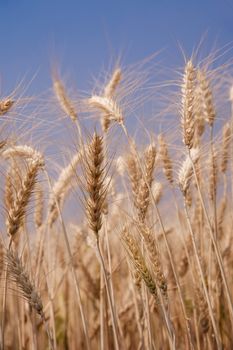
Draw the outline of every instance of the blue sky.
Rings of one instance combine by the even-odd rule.
[[[197,0],[193,1],[185,0],[129,0],[105,1],[55,0],[0,0],[0,66],[1,90],[4,90],[4,86],[12,86],[26,75],[28,79],[34,74],[38,73],[33,84],[33,91],[42,91],[50,86],[50,72],[51,62],[58,61],[65,72],[69,72],[76,83],[85,88],[92,75],[96,75],[103,65],[107,65],[111,58],[122,55],[125,63],[133,63],[163,48],[160,58],[166,64],[170,62],[181,62],[182,57],[178,43],[180,43],[187,53],[191,53],[193,47],[197,46],[204,34],[206,33],[205,46],[212,47],[216,41],[218,48],[233,41],[233,0]]]

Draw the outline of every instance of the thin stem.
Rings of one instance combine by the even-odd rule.
[[[2,322],[1,329],[2,327],[1,338],[1,344],[2,344],[1,348],[4,350],[4,344],[5,340],[4,336],[5,330],[5,322],[6,308],[7,292],[7,288],[8,282],[7,284],[8,272],[8,265],[7,263],[4,279],[4,290],[3,299],[3,303],[2,310],[3,308],[2,315]]]
[[[97,245],[96,243],[97,248],[97,252],[100,260],[102,270],[105,282],[107,295],[109,303],[111,316],[113,324],[113,330],[115,346],[116,350],[120,350],[118,339],[117,324],[116,316],[115,315],[112,300],[107,275],[103,258],[100,248],[99,244],[99,240],[97,240]]]

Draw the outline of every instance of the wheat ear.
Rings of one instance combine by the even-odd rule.
[[[172,162],[170,157],[168,151],[167,145],[163,136],[161,133],[158,137],[159,145],[159,159],[162,161],[163,165],[163,170],[166,177],[168,181],[172,186],[174,181],[173,176],[173,171]]]
[[[209,82],[207,78],[206,73],[204,70],[199,69],[197,73],[197,81],[198,81],[202,96],[202,112],[205,119],[211,127],[213,126],[215,118],[215,110],[214,106],[212,93]]]
[[[146,265],[146,263],[143,257],[140,249],[136,241],[129,232],[127,228],[125,227],[124,227],[121,234],[121,237],[131,262],[133,265],[136,271],[140,276],[143,281],[151,294],[152,294],[156,301],[157,304],[158,302],[158,295],[156,285],[151,274]]]
[[[187,156],[181,167],[179,171],[178,178],[178,183],[182,193],[183,193],[186,198],[187,192],[189,188],[193,173],[192,161],[191,161],[189,156]],[[197,148],[198,149],[193,148],[191,151],[192,159],[195,164],[198,160],[200,156],[199,149]]]
[[[119,106],[116,101],[111,98],[110,98],[103,96],[93,95],[92,97],[88,99],[87,103],[91,108],[96,109],[102,112],[106,115],[110,121],[114,121],[120,124],[124,123],[123,122],[123,115],[121,110]]]
[[[66,92],[66,91],[65,87],[61,80],[57,77],[54,77],[53,80],[53,87],[55,95],[59,103],[61,108],[71,119],[71,120],[75,122],[77,120],[78,116],[77,117],[77,112],[71,101]]]
[[[144,154],[145,162],[145,171],[144,169],[145,175],[144,173],[145,178],[140,179],[138,193],[136,199],[136,205],[138,212],[138,217],[141,222],[144,222],[148,208],[150,200],[150,190],[152,185],[153,179],[153,173],[155,166],[156,153],[156,149],[154,145],[150,145],[146,150]]]
[[[153,234],[149,228],[144,224],[139,224],[139,231],[143,238],[144,238],[144,242],[147,250],[149,254],[149,258],[153,268],[156,278],[156,283],[162,291],[163,295],[167,296],[167,282],[164,275],[162,271],[162,268],[155,240]]]
[[[181,107],[182,105],[181,112],[181,122],[183,133],[183,141],[186,146],[191,149],[193,145],[194,131],[194,121],[195,123],[194,114],[194,100],[195,92],[196,74],[195,69],[191,60],[189,60],[186,65],[183,76],[183,82],[181,90],[182,94]]]
[[[229,149],[231,141],[231,131],[230,124],[228,123],[226,123],[223,128],[223,133],[222,150],[221,164],[220,168],[222,172],[222,173],[226,173],[228,163],[229,155]]]
[[[17,145],[9,147],[4,151],[2,153],[3,158],[7,159],[17,157],[22,157],[26,159],[26,160],[30,160],[34,159],[38,162],[40,162],[40,165],[43,166],[44,164],[44,159],[42,154],[36,150],[31,147],[27,145]]]
[[[0,116],[3,115],[7,114],[7,113],[12,107],[14,103],[14,101],[12,99],[8,98],[7,99],[1,100],[0,101]]]
[[[106,195],[106,189],[104,186],[104,167],[103,162],[104,158],[103,151],[103,139],[95,133],[94,134],[88,148],[84,161],[85,181],[86,199],[86,203],[85,207],[89,225],[91,229],[94,233],[98,242],[99,238],[99,232],[102,226],[102,220],[103,206],[105,201]]]
[[[21,260],[16,253],[12,252],[12,250],[7,250],[6,255],[6,261],[8,273],[8,278],[12,281],[18,285],[19,291],[21,295],[30,305],[36,312],[40,316],[42,320],[45,325],[47,334],[49,339],[50,347],[53,350],[53,341],[46,322],[45,319],[43,304],[40,296],[34,284],[30,278]]]
[[[15,235],[18,231],[23,222],[26,213],[26,209],[37,181],[37,175],[39,170],[41,166],[40,158],[31,161],[28,165],[28,169],[22,180],[20,187],[16,191],[16,197],[9,210],[7,217],[7,232],[11,239],[11,241],[13,240]]]
[[[62,170],[59,177],[55,183],[54,182],[52,193],[50,197],[49,204],[49,217],[48,221],[50,228],[56,220],[58,216],[57,206],[56,205],[56,201],[58,202],[60,206],[62,205],[69,190],[71,186],[71,182],[76,173],[76,169],[82,157],[83,153],[82,151],[78,151],[72,158],[69,164],[64,168]]]
[[[120,68],[116,68],[113,72],[111,77],[109,81],[106,85],[104,89],[104,93],[103,94],[105,97],[112,98],[122,78],[122,72]]]

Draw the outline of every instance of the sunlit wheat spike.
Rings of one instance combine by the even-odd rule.
[[[207,78],[206,73],[204,70],[199,69],[197,73],[197,78],[202,96],[202,104],[201,106],[203,115],[205,119],[209,124],[212,127],[215,119],[215,111],[212,93],[209,82]]]
[[[162,195],[163,186],[161,182],[156,181],[152,183],[152,185],[151,189],[154,201],[156,205],[160,202]]]
[[[229,156],[229,148],[231,141],[231,128],[229,123],[227,123],[224,125],[223,132],[222,148],[221,163],[220,167],[223,174],[224,173],[225,173],[227,169],[228,162]]]
[[[12,177],[12,173],[11,168],[7,171],[5,179],[5,183],[4,198],[6,208],[8,211],[12,207],[14,200],[14,194],[15,190],[12,181],[13,181]]]
[[[195,90],[194,103],[195,126],[195,134],[194,136],[195,140],[195,145],[197,148],[198,144],[199,146],[200,140],[205,130],[205,125],[206,123],[204,114],[203,109],[203,96],[201,87],[197,79],[197,85]],[[197,70],[197,77],[199,73]]]
[[[72,102],[68,96],[64,86],[61,80],[56,76],[57,77],[53,77],[53,86],[55,95],[59,103],[61,108],[65,113],[66,115],[70,117],[72,121],[76,121],[78,116],[77,117],[77,112]]]
[[[109,81],[106,86],[105,86],[103,95],[106,97],[111,98],[112,98],[116,90],[116,89],[120,82],[122,78],[122,72],[120,68],[116,68],[113,72],[113,73]]]
[[[0,100],[0,116],[3,115],[7,114],[7,112],[11,109],[14,104],[14,101],[12,99],[8,98],[6,99]]]
[[[174,181],[173,176],[173,171],[172,162],[170,157],[168,151],[167,145],[163,136],[161,133],[158,137],[159,145],[159,157],[160,159],[163,163],[163,170],[165,175],[167,179],[170,183],[172,185]]]
[[[75,153],[70,162],[65,168],[63,168],[61,172],[59,177],[53,186],[52,191],[49,202],[49,224],[51,227],[56,220],[58,216],[58,212],[56,203],[57,203],[61,206],[64,202],[66,196],[72,184],[72,180],[75,176],[77,167],[81,160],[83,155],[83,151],[81,150],[76,153]]]
[[[155,166],[156,154],[156,150],[155,146],[151,143],[144,153],[145,165],[144,176],[145,177],[140,179],[139,184],[138,193],[136,199],[136,204],[138,212],[139,220],[144,221],[145,219],[149,204],[150,200],[150,190],[152,185],[153,179],[153,173]]]
[[[194,96],[195,92],[196,74],[195,69],[191,60],[189,60],[185,66],[183,77],[183,81],[181,90],[182,94],[181,107],[182,105],[181,112],[181,122],[183,133],[183,142],[190,150],[193,146],[194,130],[195,123],[194,114]]]
[[[88,105],[92,108],[96,109],[104,113],[104,114],[110,121],[114,121],[120,124],[124,123],[123,122],[123,115],[119,105],[111,98],[110,98],[103,96],[93,95],[92,97],[88,99]]]
[[[78,164],[80,163],[82,156],[83,153],[81,151],[77,151],[77,152],[72,158],[69,164],[64,168],[62,170],[58,179],[54,184],[53,188],[53,192],[56,197],[59,197],[66,189],[70,184],[71,179],[75,176],[76,169]]]
[[[140,181],[142,178],[142,172],[140,167],[138,163],[138,160],[136,146],[134,143],[132,143],[130,148],[130,152],[126,160],[127,170],[129,177],[131,185],[134,202],[134,203],[137,208],[137,199],[139,191],[139,185]]]
[[[22,224],[26,213],[27,206],[31,197],[33,190],[34,190],[37,179],[38,172],[41,166],[40,159],[38,161],[34,160],[29,162],[27,172],[23,177],[19,188],[16,188],[16,193],[15,198],[9,209],[7,216],[7,232],[9,236],[13,239],[15,235],[18,231]]]
[[[213,153],[211,152],[209,156],[208,162],[209,168],[209,197],[212,202],[216,196],[217,190],[218,173],[217,154],[216,150],[217,149],[213,148]]]
[[[44,158],[42,154],[38,151],[27,145],[17,145],[6,148],[2,153],[3,158],[7,159],[17,157],[22,157],[28,160],[35,160],[36,162],[40,162],[42,167],[44,164]]]
[[[189,156],[187,156],[181,167],[179,171],[178,178],[178,183],[183,194],[185,195],[190,185],[191,180],[193,173],[192,160],[195,164],[200,156],[199,148],[195,149],[194,148],[191,150],[191,154],[192,162]]]

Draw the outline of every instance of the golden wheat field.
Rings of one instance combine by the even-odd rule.
[[[0,283],[0,329],[1,349],[49,349],[53,350],[100,349],[130,350],[203,349],[233,349],[233,181],[232,177],[233,165],[232,151],[233,115],[232,62],[217,64],[220,51],[199,60],[197,55],[185,58],[182,66],[166,72],[164,80],[153,83],[150,76],[159,74],[161,68],[154,57],[125,68],[119,63],[100,74],[89,91],[82,93],[70,86],[58,69],[52,69],[50,90],[36,97],[27,96],[27,85],[24,81],[8,94],[1,90],[0,107],[1,137],[0,142],[1,198]]]

